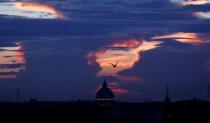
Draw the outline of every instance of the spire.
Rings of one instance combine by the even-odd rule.
[[[105,77],[104,78],[103,87],[107,87],[107,85]]]
[[[166,88],[167,94],[166,96],[169,97],[169,93],[168,84]]]
[[[171,102],[169,95],[169,89],[167,84],[166,89],[166,93],[165,102]]]
[[[96,96],[96,100],[103,100],[108,101],[106,100],[113,101],[114,97],[114,95],[111,89],[109,89],[109,88],[106,81],[105,76],[104,79],[102,87],[97,91]]]

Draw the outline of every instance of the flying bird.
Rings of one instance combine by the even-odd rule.
[[[118,63],[120,62],[118,60],[115,64],[111,63],[108,63],[112,65],[112,67],[116,68]]]

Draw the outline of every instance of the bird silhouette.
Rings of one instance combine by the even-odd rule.
[[[112,65],[112,67],[116,68],[118,63],[120,62],[118,60],[115,64],[111,63],[108,63]]]

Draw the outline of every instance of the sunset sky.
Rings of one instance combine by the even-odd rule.
[[[21,101],[26,101],[33,97],[43,101],[55,100],[62,101],[82,99],[83,100],[94,100],[96,91],[101,87],[104,76],[109,86],[115,94],[116,100],[131,101],[143,101],[150,99],[160,101],[164,99],[166,91],[166,86],[169,86],[170,94],[172,100],[183,100],[195,98],[206,100],[210,99],[207,88],[210,82],[210,0],[103,0],[2,0],[0,2],[0,101],[16,101],[16,90],[19,89]],[[116,67],[111,66],[117,63]]]

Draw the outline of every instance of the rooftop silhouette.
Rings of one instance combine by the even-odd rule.
[[[104,77],[104,81],[102,86],[98,91],[96,94],[96,100],[105,100],[103,101],[108,100],[106,101],[110,100],[114,100],[114,94],[110,88],[108,86],[105,78]]]

